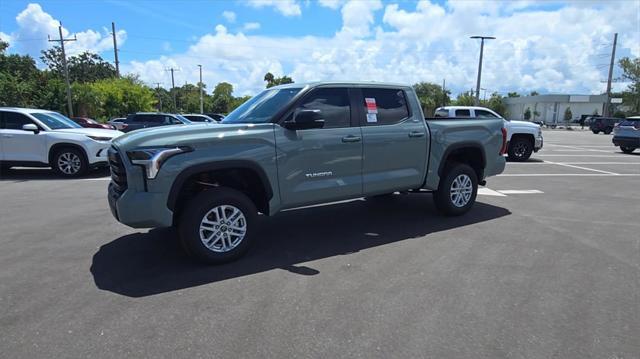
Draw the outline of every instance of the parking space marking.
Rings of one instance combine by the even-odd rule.
[[[600,152],[611,153],[611,151],[595,149],[586,148],[575,146],[565,145],[551,144],[551,146],[566,148],[573,150],[585,151]]]
[[[620,155],[617,155],[612,153],[611,155],[603,155],[583,154],[539,154],[536,156],[541,157],[613,157],[620,158]]]
[[[493,196],[506,197],[506,195],[497,191],[492,190],[486,187],[479,187],[477,193],[479,195]]]
[[[565,174],[559,173],[534,173],[530,174],[500,174],[495,177],[564,177],[562,176],[571,177],[576,177],[580,176],[585,177],[631,177],[640,176],[640,174],[618,174],[596,173],[563,173]]]
[[[498,192],[499,192],[506,195],[511,194],[541,194],[545,192],[538,190],[498,190]]]
[[[614,175],[618,175],[618,173],[594,169],[586,167],[579,166],[567,164],[565,163],[546,161],[545,159],[544,163],[546,163],[556,165],[573,168],[584,170],[592,171],[607,174]]]

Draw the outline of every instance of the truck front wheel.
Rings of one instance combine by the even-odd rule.
[[[513,161],[523,162],[529,159],[533,151],[533,144],[529,139],[525,138],[515,138],[510,142],[508,150],[508,158]]]
[[[433,194],[436,207],[439,211],[448,216],[456,216],[464,214],[472,207],[475,202],[478,186],[478,181],[475,171],[469,165],[457,163],[448,166],[441,180],[437,190]]]
[[[179,220],[179,233],[183,246],[188,253],[209,264],[218,264],[234,260],[241,256],[248,250],[254,231],[254,227],[257,220],[257,209],[251,200],[241,192],[230,188],[222,187],[201,192],[186,204]]]

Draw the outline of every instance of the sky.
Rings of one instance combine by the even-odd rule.
[[[107,61],[114,62],[111,23],[115,21],[121,73],[135,73],[151,87],[157,83],[166,88],[171,87],[171,77],[166,68],[174,67],[176,85],[198,82],[198,65],[202,65],[204,82],[210,92],[217,82],[225,81],[234,85],[235,95],[253,95],[264,88],[263,74],[270,72],[277,76],[288,75],[298,82],[333,80],[383,81],[413,84],[422,80],[442,84],[456,94],[476,87],[480,42],[469,38],[474,35],[496,36],[485,43],[481,86],[488,93],[527,92],[577,94],[598,94],[604,92],[614,33],[619,33],[615,58],[640,56],[640,0],[578,1],[540,1],[518,0],[509,1],[465,0],[384,1],[376,0],[182,0],[131,1],[121,0],[52,0],[35,2],[2,0],[0,4],[0,38],[10,43],[9,52],[30,55],[37,59],[41,51],[53,45],[46,37],[58,37],[58,24],[62,21],[64,37],[76,37],[77,41],[66,43],[69,55],[90,51],[98,53]],[[626,88],[625,82],[614,82],[614,91]],[[619,77],[622,71],[616,66],[613,77]]]

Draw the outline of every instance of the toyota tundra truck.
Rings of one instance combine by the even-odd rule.
[[[111,171],[108,199],[113,216],[123,224],[136,228],[177,226],[180,239],[187,252],[208,263],[221,263],[236,259],[247,251],[253,238],[259,235],[256,225],[258,215],[272,216],[282,210],[355,198],[380,196],[397,192],[432,192],[436,208],[446,215],[463,215],[475,202],[478,185],[485,185],[485,178],[501,173],[505,166],[506,134],[502,119],[425,119],[413,88],[402,84],[320,82],[308,84],[290,84],[269,88],[249,100],[232,112],[219,124],[199,124],[188,126],[167,126],[131,132],[114,140],[108,154]]]

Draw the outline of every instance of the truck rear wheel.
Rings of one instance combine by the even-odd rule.
[[[243,255],[249,248],[254,231],[254,227],[257,220],[257,209],[251,200],[241,192],[230,188],[222,187],[201,192],[185,205],[185,209],[179,220],[179,233],[183,246],[188,253],[209,264],[218,264],[228,262],[236,259]]]
[[[439,211],[448,216],[456,216],[464,214],[472,207],[475,202],[478,188],[478,181],[475,171],[468,165],[459,163],[454,163],[446,167],[444,175],[441,179],[437,190],[433,194],[436,207]]]
[[[632,153],[635,149],[634,147],[628,147],[620,146],[620,148],[624,153],[628,154]]]

